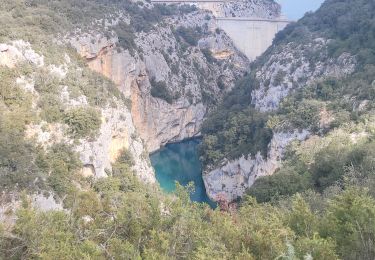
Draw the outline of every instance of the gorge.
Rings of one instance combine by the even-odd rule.
[[[218,2],[210,3],[208,8],[202,1],[197,4],[205,8],[181,15],[173,15],[166,20],[168,26],[155,28],[147,33],[142,32],[134,34],[136,48],[130,52],[130,50],[120,51],[116,46],[122,39],[122,24],[118,21],[107,25],[107,30],[114,29],[115,33],[112,37],[105,36],[99,31],[87,33],[76,32],[63,38],[64,42],[72,45],[87,61],[90,68],[111,79],[125,96],[131,100],[131,113],[134,124],[148,152],[154,152],[170,142],[177,142],[189,138],[199,136],[201,125],[210,110],[214,108],[224,94],[233,88],[236,80],[247,73],[249,62],[264,51],[271,44],[274,34],[289,22],[280,18],[280,6],[270,1]],[[182,2],[178,4],[191,4],[193,8],[196,3]],[[252,27],[263,28],[255,32]]]
[[[282,17],[280,5],[274,0],[198,0],[194,1],[106,0],[1,0],[0,9],[0,259],[107,259],[164,260],[301,259],[344,260],[375,259],[375,84],[375,2],[367,0],[326,0],[319,9],[292,23]]]

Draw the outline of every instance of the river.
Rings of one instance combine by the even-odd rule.
[[[206,192],[202,177],[202,168],[198,156],[197,150],[200,141],[197,138],[185,141],[166,145],[165,147],[150,155],[151,162],[155,170],[157,180],[164,191],[170,193],[175,190],[175,181],[178,181],[182,185],[186,186],[189,182],[193,182],[195,186],[195,192],[191,196],[192,201],[208,203],[211,207],[215,207],[215,203],[210,200],[206,194]]]

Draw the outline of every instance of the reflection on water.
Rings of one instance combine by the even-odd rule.
[[[205,186],[203,182],[201,165],[198,157],[197,150],[200,140],[194,139],[178,143],[170,144],[158,151],[154,153],[150,156],[151,162],[155,170],[157,179],[162,189],[167,192],[173,192],[175,189],[175,181],[178,181],[182,185],[186,185],[190,182],[194,182],[195,187],[195,191],[191,196],[191,200],[199,202],[206,202],[212,206],[216,205],[212,201],[211,202],[206,194]]]

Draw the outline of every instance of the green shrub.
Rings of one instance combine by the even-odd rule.
[[[310,174],[305,167],[305,172],[298,172],[298,170],[293,167],[285,167],[273,175],[269,176],[262,177],[256,180],[254,184],[248,189],[247,194],[256,198],[258,202],[268,202],[281,199],[283,197],[291,196],[298,192],[303,192],[314,186],[313,185]]]
[[[39,161],[39,167],[44,169],[48,176],[47,180],[49,187],[51,187],[55,193],[62,197],[65,195],[70,195],[75,188],[73,182],[71,181],[75,179],[75,175],[82,166],[77,153],[73,151],[72,147],[65,144],[59,143],[61,144],[54,144],[47,152],[43,160],[44,161]]]
[[[202,33],[202,29],[198,27],[193,28],[180,26],[175,31],[175,36],[176,34],[177,38],[181,38],[187,43],[192,46],[197,46],[199,39],[202,38],[203,34]]]
[[[116,163],[128,165],[130,167],[134,166],[135,163],[133,155],[131,154],[129,150],[125,149],[123,149],[119,157],[117,159]]]
[[[37,190],[38,188],[43,186],[41,177],[42,175],[40,170],[35,163],[38,157],[39,151],[33,143],[24,139],[23,132],[19,132],[15,129],[6,127],[10,125],[7,125],[2,115],[0,115],[0,177],[1,181],[0,190],[3,192],[8,191],[6,192],[19,191],[24,189],[33,190]]]
[[[53,94],[47,94],[42,96],[39,100],[38,105],[41,109],[40,117],[44,120],[48,122],[48,123],[57,122],[61,121],[64,115],[64,108],[62,103],[61,102],[59,97]]]
[[[137,48],[137,47],[134,40],[135,40],[135,35],[131,26],[123,22],[121,22],[114,28],[116,33],[118,37],[119,44],[123,49],[128,50],[131,55],[134,55]]]
[[[156,98],[159,98],[164,100],[170,104],[172,104],[172,103],[176,97],[170,93],[165,82],[163,81],[155,81],[155,79],[151,79],[151,95]]]
[[[68,133],[75,138],[95,137],[98,133],[101,125],[101,116],[99,112],[95,109],[91,107],[80,107],[78,108],[74,108],[66,112],[64,116],[64,121],[69,127]]]
[[[204,165],[215,165],[225,158],[232,159],[251,154],[254,157],[259,150],[263,156],[266,156],[268,144],[272,138],[272,131],[266,126],[267,116],[260,113],[254,109],[249,108],[245,110],[237,112],[229,112],[222,114],[216,112],[215,117],[211,117],[203,123],[202,132],[204,135],[202,143],[200,146],[200,158]]]
[[[276,75],[273,80],[273,84],[276,86],[280,86],[283,82],[286,75],[286,72],[282,70],[279,70],[277,74]]]
[[[201,49],[201,51],[205,57],[208,63],[212,63],[216,61],[216,60],[212,55],[212,53],[210,49],[206,48],[205,49]]]

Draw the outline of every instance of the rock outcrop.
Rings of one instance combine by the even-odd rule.
[[[253,91],[252,97],[252,101],[256,108],[263,112],[277,109],[281,100],[285,97],[292,91],[306,86],[316,81],[331,77],[339,78],[351,74],[354,70],[357,63],[355,58],[346,52],[335,58],[329,58],[327,49],[329,40],[321,38],[317,38],[306,44],[298,44],[293,42],[286,45],[282,45],[277,49],[273,49],[272,53],[267,58],[265,63],[256,70],[256,78],[259,82],[259,88]]]
[[[13,42],[10,44],[3,44],[5,43],[0,44],[0,66],[6,66],[10,68],[14,68],[17,63],[26,61],[38,67],[44,66],[44,57],[36,53],[31,47],[30,43],[26,42],[22,40],[18,40]]]
[[[247,188],[251,187],[257,178],[273,174],[281,165],[282,157],[286,147],[292,140],[303,140],[307,138],[309,134],[309,132],[305,130],[300,132],[296,130],[296,131],[288,133],[275,133],[270,143],[267,157],[265,158],[258,152],[254,157],[250,154],[235,160],[223,162],[221,167],[204,174],[203,177],[207,193],[210,198],[215,201],[224,201],[231,202],[243,196]]]
[[[127,149],[133,156],[135,162],[133,168],[138,176],[144,181],[153,183],[155,180],[154,173],[149,161],[146,151],[141,139],[137,135],[130,111],[123,102],[113,97],[113,102],[117,106],[109,106],[100,108],[100,113],[102,116],[102,123],[97,138],[81,139],[77,142],[66,135],[66,125],[62,123],[48,123],[44,121],[37,124],[28,124],[26,131],[26,138],[33,139],[39,144],[46,148],[56,143],[64,143],[73,145],[75,149],[79,154],[83,165],[82,173],[87,177],[91,176],[98,178],[107,176],[107,172],[111,172],[111,164],[115,162],[122,150]],[[31,47],[29,43],[22,41],[15,41],[10,44],[0,44],[2,51],[0,54],[0,64],[13,69],[18,63],[27,62],[48,73],[50,78],[57,77],[62,80],[66,74],[65,70],[74,65],[70,63],[70,58],[66,55],[66,63],[60,66],[52,65],[46,66],[44,63],[44,57],[35,52]],[[60,100],[64,105],[70,109],[74,107],[85,107],[89,105],[86,96],[82,95],[74,98],[69,95],[69,86],[59,85]],[[34,89],[35,80],[32,76],[29,78],[22,76],[15,81],[20,87],[33,95],[34,103],[38,101],[39,97],[38,92]]]
[[[330,77],[339,78],[352,73],[355,69],[357,63],[355,57],[347,53],[342,54],[336,58],[329,57],[327,48],[329,40],[321,38],[317,38],[305,44],[293,42],[272,47],[257,64],[255,72],[255,77],[259,85],[252,93],[252,102],[256,109],[263,112],[267,112],[277,110],[281,101],[292,92],[313,83]],[[207,190],[208,195],[214,200],[225,200],[230,202],[243,195],[246,189],[252,186],[257,177],[271,175],[282,165],[280,163],[286,146],[293,140],[302,140],[308,137],[308,130],[304,130],[300,133],[276,132],[269,146],[267,158],[263,158],[259,153],[255,155],[248,155],[229,162],[223,161],[220,167],[213,170],[207,167],[203,176]],[[322,110],[320,123],[323,128],[331,119],[325,110]]]
[[[108,39],[99,32],[82,34],[77,30],[73,36],[66,36],[64,41],[70,43],[88,62],[90,68],[106,76],[114,81],[122,92],[132,100],[132,116],[139,134],[151,153],[167,143],[181,140],[199,135],[200,127],[207,112],[220,98],[234,86],[234,82],[246,72],[248,64],[248,59],[236,49],[231,40],[225,33],[219,30],[211,14],[205,11],[199,10],[182,16],[171,16],[153,27],[155,28],[148,33],[140,32],[135,34],[137,49],[132,51],[120,48],[114,26],[110,26],[106,29],[111,32],[112,38]],[[158,83],[166,86],[172,100],[165,100],[161,98],[156,98],[152,90]],[[179,28],[196,31],[197,35],[196,43],[187,43],[184,35],[179,34]]]

